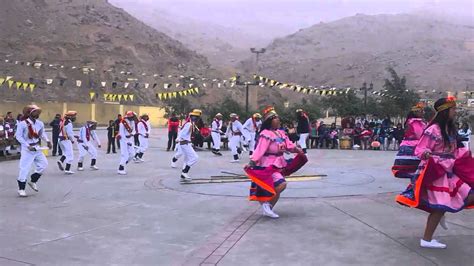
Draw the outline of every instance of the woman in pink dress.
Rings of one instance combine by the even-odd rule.
[[[416,171],[421,160],[414,154],[415,148],[418,142],[423,134],[423,132],[426,127],[426,123],[423,118],[425,105],[423,103],[419,103],[413,107],[407,117],[405,124],[405,132],[403,141],[401,142],[399,150],[396,156],[394,164],[392,168],[392,172],[395,177],[400,178],[412,178]]]
[[[256,148],[250,159],[249,165],[244,168],[246,173],[252,181],[250,192],[249,200],[258,201],[262,204],[262,211],[264,216],[275,218],[280,217],[272,210],[279,199],[281,193],[285,190],[286,186],[285,176],[288,176],[302,167],[308,161],[303,151],[292,142],[281,128],[281,123],[279,118],[273,107],[269,107],[264,110],[264,118],[258,138]],[[298,155],[291,160],[285,160],[284,153],[295,153]]]
[[[471,208],[474,204],[474,161],[469,150],[457,146],[454,120],[456,113],[456,103],[453,97],[439,99],[435,104],[436,115],[423,133],[419,142],[416,146],[415,155],[422,160],[411,183],[405,191],[396,197],[396,201],[404,205],[421,209],[429,213],[423,238],[420,241],[420,246],[427,248],[446,248],[446,245],[432,238],[437,226],[441,223],[442,227],[447,229],[444,219],[445,212],[457,212],[465,208]]]

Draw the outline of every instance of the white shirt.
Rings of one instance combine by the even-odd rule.
[[[95,130],[90,130],[90,140],[87,140],[87,125],[84,126],[80,128],[78,140],[85,144],[86,144],[91,141],[95,141],[99,146],[101,145],[100,141]]]
[[[133,140],[132,136],[135,135],[135,122],[133,121],[125,120],[131,128],[132,132],[128,132],[123,122],[120,122],[119,127],[119,133],[121,137],[127,141],[132,142]],[[127,136],[131,136],[129,137],[127,139]]]
[[[250,118],[243,124],[243,128],[248,131],[252,133],[256,133],[259,130],[262,123],[260,119],[260,121],[256,121],[255,125],[254,126],[253,120],[254,119]]]
[[[464,138],[465,138],[469,139],[467,141],[469,142],[470,141],[470,137],[472,133],[470,129],[467,129],[467,132],[463,132],[465,131],[461,129],[459,130],[458,131],[458,135]]]
[[[226,134],[230,137],[231,137],[236,133],[243,133],[243,127],[240,121],[237,120],[233,122],[229,122],[229,126],[228,126]]]
[[[193,125],[192,122],[185,122],[178,134],[177,139],[177,141],[191,141],[192,129]]]
[[[149,136],[150,132],[150,125],[148,121],[147,121],[142,120],[138,122],[137,127],[138,134],[142,136]],[[145,126],[146,123],[146,128]]]
[[[214,132],[218,133],[222,133],[221,128],[222,130],[222,127],[223,121],[221,120],[214,119],[212,123],[211,124],[211,131]]]
[[[17,130],[15,134],[15,137],[22,146],[23,147],[27,148],[31,144],[35,144],[39,142],[41,137],[41,139],[46,140],[44,141],[49,142],[49,140],[45,131],[43,122],[39,120],[34,121],[34,123],[29,117],[27,120],[32,126],[33,131],[34,131],[38,134],[38,138],[32,137],[34,138],[30,138],[28,126],[26,121],[21,121],[21,122],[17,124]]]
[[[69,119],[66,121],[64,121],[64,125],[62,130],[60,131],[59,136],[62,137],[66,137],[67,135],[67,139],[72,140],[73,140],[74,136],[73,129],[73,124]]]

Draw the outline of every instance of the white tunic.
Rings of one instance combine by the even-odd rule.
[[[22,148],[27,148],[31,144],[35,144],[39,143],[40,139],[41,138],[46,141],[48,142],[49,140],[46,133],[45,134],[44,126],[43,122],[39,120],[34,121],[34,122],[29,118],[26,120],[32,125],[32,129],[38,134],[38,138],[34,137],[30,139],[29,134],[28,126],[26,121],[21,121],[21,122],[17,124],[17,130],[15,136],[19,143],[21,144]]]

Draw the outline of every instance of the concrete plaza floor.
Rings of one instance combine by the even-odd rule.
[[[49,157],[49,167],[39,183],[39,194],[27,189],[28,198],[18,198],[16,191],[17,161],[0,162],[0,265],[251,265],[473,265],[474,243],[474,212],[470,211],[447,215],[449,230],[438,229],[436,238],[448,244],[447,250],[429,250],[419,248],[418,244],[423,232],[426,216],[423,212],[398,205],[393,200],[396,193],[404,189],[408,181],[392,178],[390,171],[395,152],[374,151],[309,150],[309,164],[297,174],[327,174],[318,180],[291,182],[275,209],[281,218],[273,220],[261,217],[258,204],[246,201],[249,183],[235,183],[184,185],[179,184],[179,170],[170,168],[169,163],[173,153],[165,151],[165,130],[155,130],[151,140],[151,147],[145,155],[145,163],[128,165],[128,176],[116,175],[119,154],[105,154],[104,147],[99,151],[99,171],[86,170],[67,177],[57,169],[54,157]],[[239,164],[230,164],[231,155],[226,150],[223,157],[216,157],[208,151],[200,151],[200,162],[190,171],[193,178],[208,178],[213,175],[223,175],[222,170],[240,174],[248,156]],[[105,145],[105,132],[101,130],[100,135]]]

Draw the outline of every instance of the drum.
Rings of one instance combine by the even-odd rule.
[[[344,149],[346,150],[351,149],[351,139],[349,138],[343,138],[345,137],[341,138],[340,143],[340,149]]]

